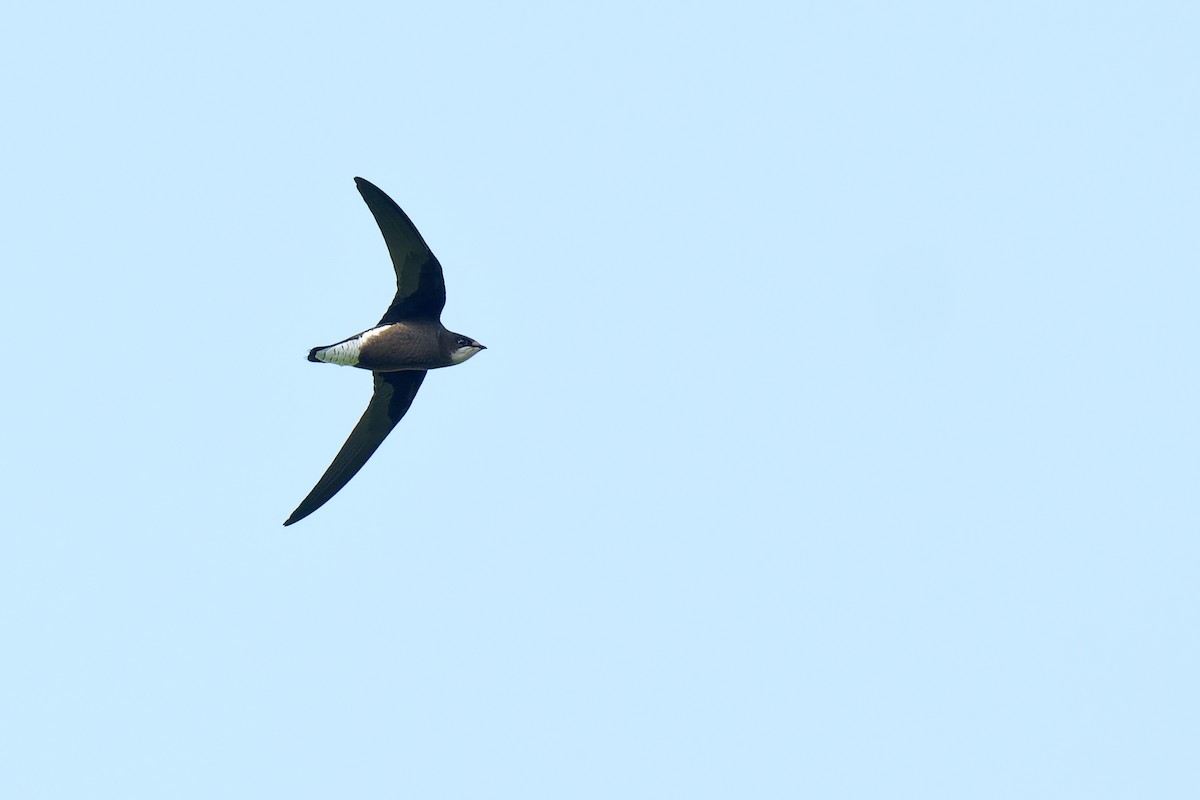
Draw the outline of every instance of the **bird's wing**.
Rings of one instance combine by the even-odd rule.
[[[283,525],[287,526],[299,521],[315,511],[335,495],[362,467],[409,409],[427,372],[414,370],[382,373],[374,373],[374,394],[365,412],[325,473]]]
[[[382,325],[406,319],[438,319],[445,304],[445,287],[441,265],[408,217],[392,199],[376,186],[362,178],[355,177],[357,187],[378,223],[393,262],[397,281],[397,292],[391,305],[378,324]]]

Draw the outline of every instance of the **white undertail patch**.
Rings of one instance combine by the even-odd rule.
[[[341,365],[356,366],[359,362],[359,356],[363,345],[371,338],[389,326],[383,326],[363,332],[355,337],[331,346],[314,351],[315,358],[323,362]]]
[[[319,361],[341,365],[347,365],[354,366],[358,363],[361,346],[361,337],[354,338],[316,351],[314,355]]]

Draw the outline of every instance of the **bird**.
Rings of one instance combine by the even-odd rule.
[[[354,182],[380,228],[394,266],[397,288],[393,301],[376,326],[331,345],[310,349],[308,360],[371,370],[375,387],[367,409],[322,477],[283,524],[289,526],[307,517],[331,499],[359,471],[409,409],[428,371],[463,363],[486,348],[473,338],[446,330],[440,319],[446,298],[442,266],[407,215],[387,194],[366,179],[356,177]]]

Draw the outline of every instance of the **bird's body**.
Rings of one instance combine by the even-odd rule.
[[[410,321],[378,326],[336,344],[310,350],[309,360],[352,366],[379,372],[439,368],[459,363],[475,353],[470,353],[462,357],[456,355],[461,348],[459,341],[462,337],[447,330],[438,322]]]
[[[357,186],[380,227],[393,262],[397,281],[397,292],[390,307],[376,326],[335,344],[311,349],[308,360],[350,366],[373,371],[375,390],[368,408],[321,479],[284,524],[290,525],[306,517],[334,496],[362,467],[409,408],[428,370],[462,363],[485,348],[474,339],[447,330],[439,320],[446,298],[441,266],[404,212],[387,195],[365,179],[355,178]]]

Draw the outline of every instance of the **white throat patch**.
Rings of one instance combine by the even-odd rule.
[[[450,354],[451,364],[459,364],[467,360],[479,352],[481,348],[473,346],[466,346],[458,348]]]

